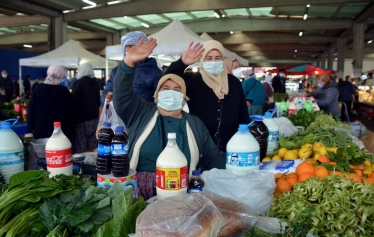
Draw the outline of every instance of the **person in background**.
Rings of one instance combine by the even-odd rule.
[[[272,82],[272,86],[274,90],[274,93],[286,93],[285,80],[285,71],[284,69],[280,69],[277,76],[274,77]]]
[[[28,109],[28,129],[30,133],[33,133],[34,139],[45,138],[51,137],[54,128],[53,123],[57,121],[61,122],[62,130],[67,137],[71,140],[74,129],[74,119],[73,106],[72,108],[73,101],[71,93],[64,87],[60,86],[62,79],[65,75],[65,69],[59,65],[51,65],[47,71],[47,76],[43,84],[40,84],[32,90],[32,95],[29,102]]]
[[[186,84],[187,90],[187,95],[190,99],[188,102],[190,113],[198,117],[203,121],[216,145],[222,153],[226,152],[226,146],[228,141],[237,131],[240,124],[249,124],[249,119],[248,110],[246,104],[241,84],[237,78],[232,75],[227,73],[223,63],[224,48],[220,42],[213,40],[207,40],[204,44],[198,43],[194,44],[191,42],[181,58],[171,64],[165,74],[175,74],[183,78]],[[185,68],[199,61],[200,61],[200,72],[185,72]]]
[[[228,74],[233,74],[233,60],[230,58],[225,58],[224,61],[224,66]]]
[[[70,88],[68,89],[72,89],[74,84],[77,80],[78,73],[77,70],[74,74],[74,76],[70,81]]]
[[[373,75],[372,71],[371,73],[370,71],[367,75],[367,86],[374,86]]]
[[[2,87],[0,87],[0,102],[6,103],[7,102],[8,102],[6,95],[5,89]]]
[[[263,108],[265,104],[265,91],[264,86],[261,82],[256,79],[256,75],[254,74],[252,70],[249,69],[244,72],[246,78],[242,83],[245,99],[247,103],[249,116],[254,115],[263,115]]]
[[[269,74],[265,77],[263,85],[265,92],[265,100],[266,102],[264,106],[263,112],[265,112],[269,110],[270,109],[274,109],[275,107],[275,102],[273,96],[274,89],[273,88],[271,82],[272,84],[273,77]]]
[[[16,78],[12,79],[14,80],[13,84],[15,93],[15,97],[19,97],[20,95],[20,87],[18,81],[18,79]]]
[[[31,90],[31,94],[29,95],[32,95],[32,93],[37,85],[39,85],[39,82],[41,82],[37,79],[36,79],[33,84]]]
[[[72,105],[74,113],[75,123],[76,125],[73,142],[73,153],[80,153],[94,150],[97,146],[97,141],[95,133],[98,125],[98,119],[100,103],[100,92],[98,84],[97,84],[92,65],[89,63],[83,63],[78,68],[78,79],[75,83],[72,89],[73,104]]]
[[[331,80],[329,76],[330,75],[324,74],[320,76],[319,77],[317,81],[318,83],[318,88],[315,92],[307,93],[308,96],[312,96],[316,98],[316,101],[320,108],[320,109],[324,111],[325,113],[330,114],[335,117],[340,117],[341,115],[341,111],[340,111],[338,98],[339,92],[338,86],[335,80]]]
[[[24,78],[23,83],[24,91],[26,99],[29,99],[31,90],[30,76],[28,74],[25,79]]]
[[[158,66],[155,58],[146,58],[143,62],[136,64],[136,77],[133,84],[134,90],[138,95],[147,101],[152,102],[154,101],[153,95],[155,90],[157,86],[158,81],[162,75],[162,71]],[[141,38],[144,38],[145,43],[148,39],[147,36],[143,32],[139,31],[133,31],[135,32],[130,32],[122,36],[121,40],[122,52],[124,56],[128,50],[139,42]],[[104,90],[101,97],[101,104],[104,104],[104,100],[111,101],[112,99],[113,86],[115,75],[118,69],[118,65],[110,72],[110,77]]]
[[[231,74],[235,76],[236,78],[241,79],[241,71],[239,61],[237,59],[225,58],[224,61],[224,65],[226,70],[228,74]]]
[[[347,121],[347,117],[348,115],[349,119],[352,119],[352,103],[353,103],[356,92],[356,91],[352,83],[351,82],[351,77],[347,75],[345,78],[345,81],[342,82],[339,87],[340,93],[340,99],[342,103],[345,103],[347,110],[346,112],[345,107],[344,105],[342,105],[341,112],[341,120],[343,121]]]
[[[359,79],[360,79],[360,81],[359,85],[366,85],[366,83],[368,78],[363,72],[362,74]]]
[[[182,78],[173,74],[166,74],[159,81],[154,94],[154,102],[148,102],[141,98],[134,90],[132,86],[136,76],[136,64],[142,61],[148,57],[156,46],[156,41],[151,38],[144,45],[142,40],[130,49],[122,61],[116,75],[114,82],[114,106],[118,114],[127,126],[129,138],[129,146],[130,168],[137,170],[137,177],[139,188],[139,192],[146,200],[156,195],[155,190],[156,174],[155,174],[157,158],[166,146],[167,140],[167,133],[176,133],[176,139],[178,146],[185,156],[188,163],[189,175],[195,169],[208,170],[214,168],[225,169],[225,158],[219,154],[218,150],[211,138],[207,129],[199,118],[181,110],[188,99],[186,95],[186,86]]]
[[[302,79],[302,83],[301,81],[299,92],[307,92],[310,86],[308,80],[306,79]]]
[[[70,81],[68,80],[66,76],[64,76],[64,78],[62,80],[60,85],[66,87],[69,91],[70,87]]]
[[[15,96],[15,88],[13,82],[8,76],[8,74],[6,70],[4,70],[1,72],[0,83],[0,87],[3,87],[5,90],[7,101],[8,102],[10,102]]]
[[[99,90],[102,91],[104,90],[105,84],[105,78],[104,77],[100,79],[97,79],[97,83],[99,87]]]

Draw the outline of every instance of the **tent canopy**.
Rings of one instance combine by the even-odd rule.
[[[237,59],[239,61],[240,65],[247,66],[248,66],[248,60],[245,59],[237,55],[237,54],[230,51],[225,48],[224,56],[227,57],[234,59]],[[210,40],[214,40],[210,35],[205,32],[204,33],[200,35],[200,37],[207,41]]]
[[[20,66],[45,67],[56,64],[70,68],[77,68],[81,64],[87,62],[91,63],[94,68],[96,67],[105,68],[106,64],[106,59],[90,52],[85,49],[79,45],[73,40],[69,40],[59,47],[51,51],[41,55],[35,57],[19,59]],[[108,65],[109,67],[113,67],[117,66],[117,62],[109,60]]]
[[[305,64],[297,67],[296,67],[286,70],[289,74],[294,75],[300,75],[304,74],[309,75],[314,75],[329,74],[333,74],[335,73],[333,70],[325,69],[313,66],[314,65]]]

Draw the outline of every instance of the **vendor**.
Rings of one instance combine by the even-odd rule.
[[[341,113],[338,100],[339,94],[339,92],[338,85],[335,80],[331,80],[329,75],[325,74],[319,77],[317,83],[318,81],[318,87],[319,87],[316,91],[306,94],[309,96],[314,96],[316,99],[316,101],[322,111],[323,110],[326,114],[330,114],[335,117],[339,117],[340,119]]]
[[[151,38],[143,44],[143,39],[129,50],[121,63],[114,80],[114,106],[118,114],[127,126],[129,138],[129,146],[130,168],[137,170],[137,176],[140,193],[146,200],[155,195],[155,174],[157,158],[164,148],[167,140],[167,134],[172,132],[177,134],[177,145],[187,158],[189,169],[189,173],[196,169],[207,170],[214,168],[225,169],[225,158],[220,155],[216,146],[211,138],[207,129],[201,120],[194,116],[182,111],[182,107],[188,99],[186,95],[186,86],[182,78],[173,74],[168,74],[162,77],[158,83],[154,96],[154,103],[145,101],[134,92],[133,85],[136,64],[142,61],[148,57],[156,46],[156,40]]]

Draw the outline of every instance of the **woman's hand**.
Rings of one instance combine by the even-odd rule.
[[[149,38],[147,42],[143,43],[144,39],[143,37],[138,43],[129,49],[124,58],[124,63],[128,66],[134,68],[136,64],[144,60],[149,57],[153,50],[157,45],[156,40],[152,38]]]
[[[200,60],[201,57],[203,52],[204,52],[203,44],[199,43],[194,44],[194,42],[191,42],[188,47],[186,51],[183,54],[181,59],[184,64],[186,65],[190,65],[195,63]]]

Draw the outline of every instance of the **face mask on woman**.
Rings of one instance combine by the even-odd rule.
[[[235,69],[232,71],[234,76],[238,78],[242,77],[241,76],[241,70],[242,69],[238,68],[236,69]]]
[[[322,83],[318,83],[318,87],[321,88],[325,87],[324,86]]]
[[[158,92],[158,101],[157,106],[164,109],[168,111],[172,111],[177,110],[182,108],[183,98],[184,97],[182,93],[172,90],[164,90],[166,91],[162,91]]]
[[[213,75],[217,75],[223,71],[224,69],[224,62],[222,61],[218,61],[214,62],[203,62],[203,68],[206,73]]]

